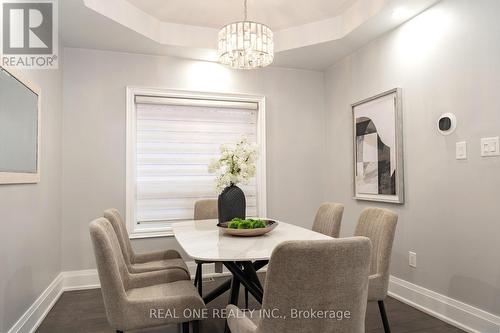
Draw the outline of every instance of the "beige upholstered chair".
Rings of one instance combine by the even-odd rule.
[[[205,199],[203,200],[199,200],[195,202],[194,209],[194,220],[217,219],[218,217],[218,203],[217,199]]]
[[[395,213],[389,210],[377,208],[367,208],[362,211],[355,232],[355,236],[364,236],[370,238],[373,247],[370,271],[368,301],[377,301],[378,303],[384,327],[386,333],[390,333],[390,328],[385,309],[384,302],[383,302],[387,295],[389,280],[389,272],[393,243],[398,217]]]
[[[117,236],[125,262],[130,272],[134,273],[161,270],[169,268],[177,268],[183,270],[190,276],[188,268],[178,252],[174,250],[159,251],[141,254],[134,253],[124,221],[117,209],[109,209],[104,212],[104,217],[110,221]]]
[[[313,224],[312,230],[335,238],[339,237],[342,219],[344,209],[344,205],[337,203],[323,203],[318,210]]]
[[[233,305],[228,305],[228,325],[232,333],[365,333],[366,300],[368,289],[368,281],[371,247],[369,239],[362,237],[349,238],[320,241],[290,241],[280,244],[272,254],[267,272],[262,306],[262,310],[253,314],[251,319],[248,312],[244,313]],[[300,315],[298,311],[312,311],[326,311],[327,319],[313,319]],[[342,311],[342,315],[337,313],[337,318],[330,318],[333,313],[327,311]],[[349,320],[345,311],[349,312]],[[286,319],[278,318],[285,315]],[[346,316],[340,321],[340,316]]]
[[[218,219],[218,199],[203,199],[195,202],[194,209],[194,220],[199,220]],[[194,261],[197,265],[194,284],[198,287],[198,291],[201,296],[203,293],[203,289],[202,276],[203,272],[202,265],[205,263],[212,263],[196,260]]]
[[[93,245],[106,313],[110,325],[118,332],[173,324],[182,323],[185,331],[187,322],[199,319],[186,315],[205,308],[204,304],[191,282],[183,271],[178,269],[170,269],[140,273],[130,273],[124,261],[118,240],[112,226],[106,218],[100,218],[90,222],[90,233]],[[176,312],[178,318],[165,315],[167,309],[171,313]],[[193,329],[197,331],[197,325],[193,325]],[[184,312],[186,309],[193,310]]]

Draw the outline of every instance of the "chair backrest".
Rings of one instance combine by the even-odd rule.
[[[337,203],[323,203],[319,208],[315,217],[313,225],[312,230],[335,238],[339,237],[341,225],[344,209],[344,205]]]
[[[121,250],[124,260],[127,265],[131,265],[133,262],[133,258],[134,254],[127,229],[124,221],[117,209],[112,208],[104,211],[104,216],[111,224],[116,234]]]
[[[390,210],[378,208],[366,208],[361,212],[355,232],[355,236],[361,236],[368,237],[372,243],[372,253],[370,275],[378,275],[383,281],[383,287],[386,295],[389,281],[389,271],[393,244],[398,217],[398,215]]]
[[[368,280],[371,246],[369,239],[362,237],[349,238],[315,241],[290,241],[282,243],[273,251],[267,272],[263,302],[262,307],[264,315],[258,326],[258,332],[265,333],[315,333],[319,332],[364,333],[367,301]],[[299,311],[306,311],[311,314],[311,310],[320,311],[327,315],[326,319],[312,319],[305,313],[300,314]],[[274,317],[282,315],[286,316],[286,320]],[[279,309],[279,313],[273,312],[273,309]]]
[[[218,203],[217,199],[205,199],[203,200],[199,200],[195,202],[194,209],[194,220],[217,219],[218,217]]]
[[[104,218],[98,218],[90,223],[89,229],[94,251],[101,288],[108,320],[113,327],[120,324],[123,319],[123,306],[126,296],[127,285],[129,280],[127,268],[122,256],[118,241],[112,226],[108,220]]]

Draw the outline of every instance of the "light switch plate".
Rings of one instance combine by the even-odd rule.
[[[500,154],[500,142],[499,137],[491,137],[489,138],[481,138],[481,156],[486,157],[495,156],[499,156]]]
[[[460,142],[457,142],[456,145],[456,159],[459,160],[463,160],[467,159],[467,143],[464,141]]]
[[[410,251],[409,254],[409,266],[415,268],[417,267],[417,256],[415,252]]]

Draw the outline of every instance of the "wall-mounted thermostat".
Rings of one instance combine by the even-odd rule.
[[[452,113],[445,113],[439,117],[437,124],[438,130],[442,135],[449,135],[455,131],[457,124],[456,116]]]

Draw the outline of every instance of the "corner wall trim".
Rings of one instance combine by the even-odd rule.
[[[389,287],[389,295],[394,298],[417,309],[470,333],[500,333],[500,317],[464,303],[398,278],[391,275]],[[100,286],[97,272],[95,269],[61,272],[42,293],[13,326],[6,333],[34,333],[64,291],[94,289]],[[204,278],[211,278],[229,275],[229,272],[216,273],[213,264],[204,264]],[[192,262],[186,262],[193,278],[196,268],[196,264]]]
[[[500,317],[459,301],[393,276],[391,276],[389,286],[389,295],[398,300],[419,310],[470,333],[500,333]]]

